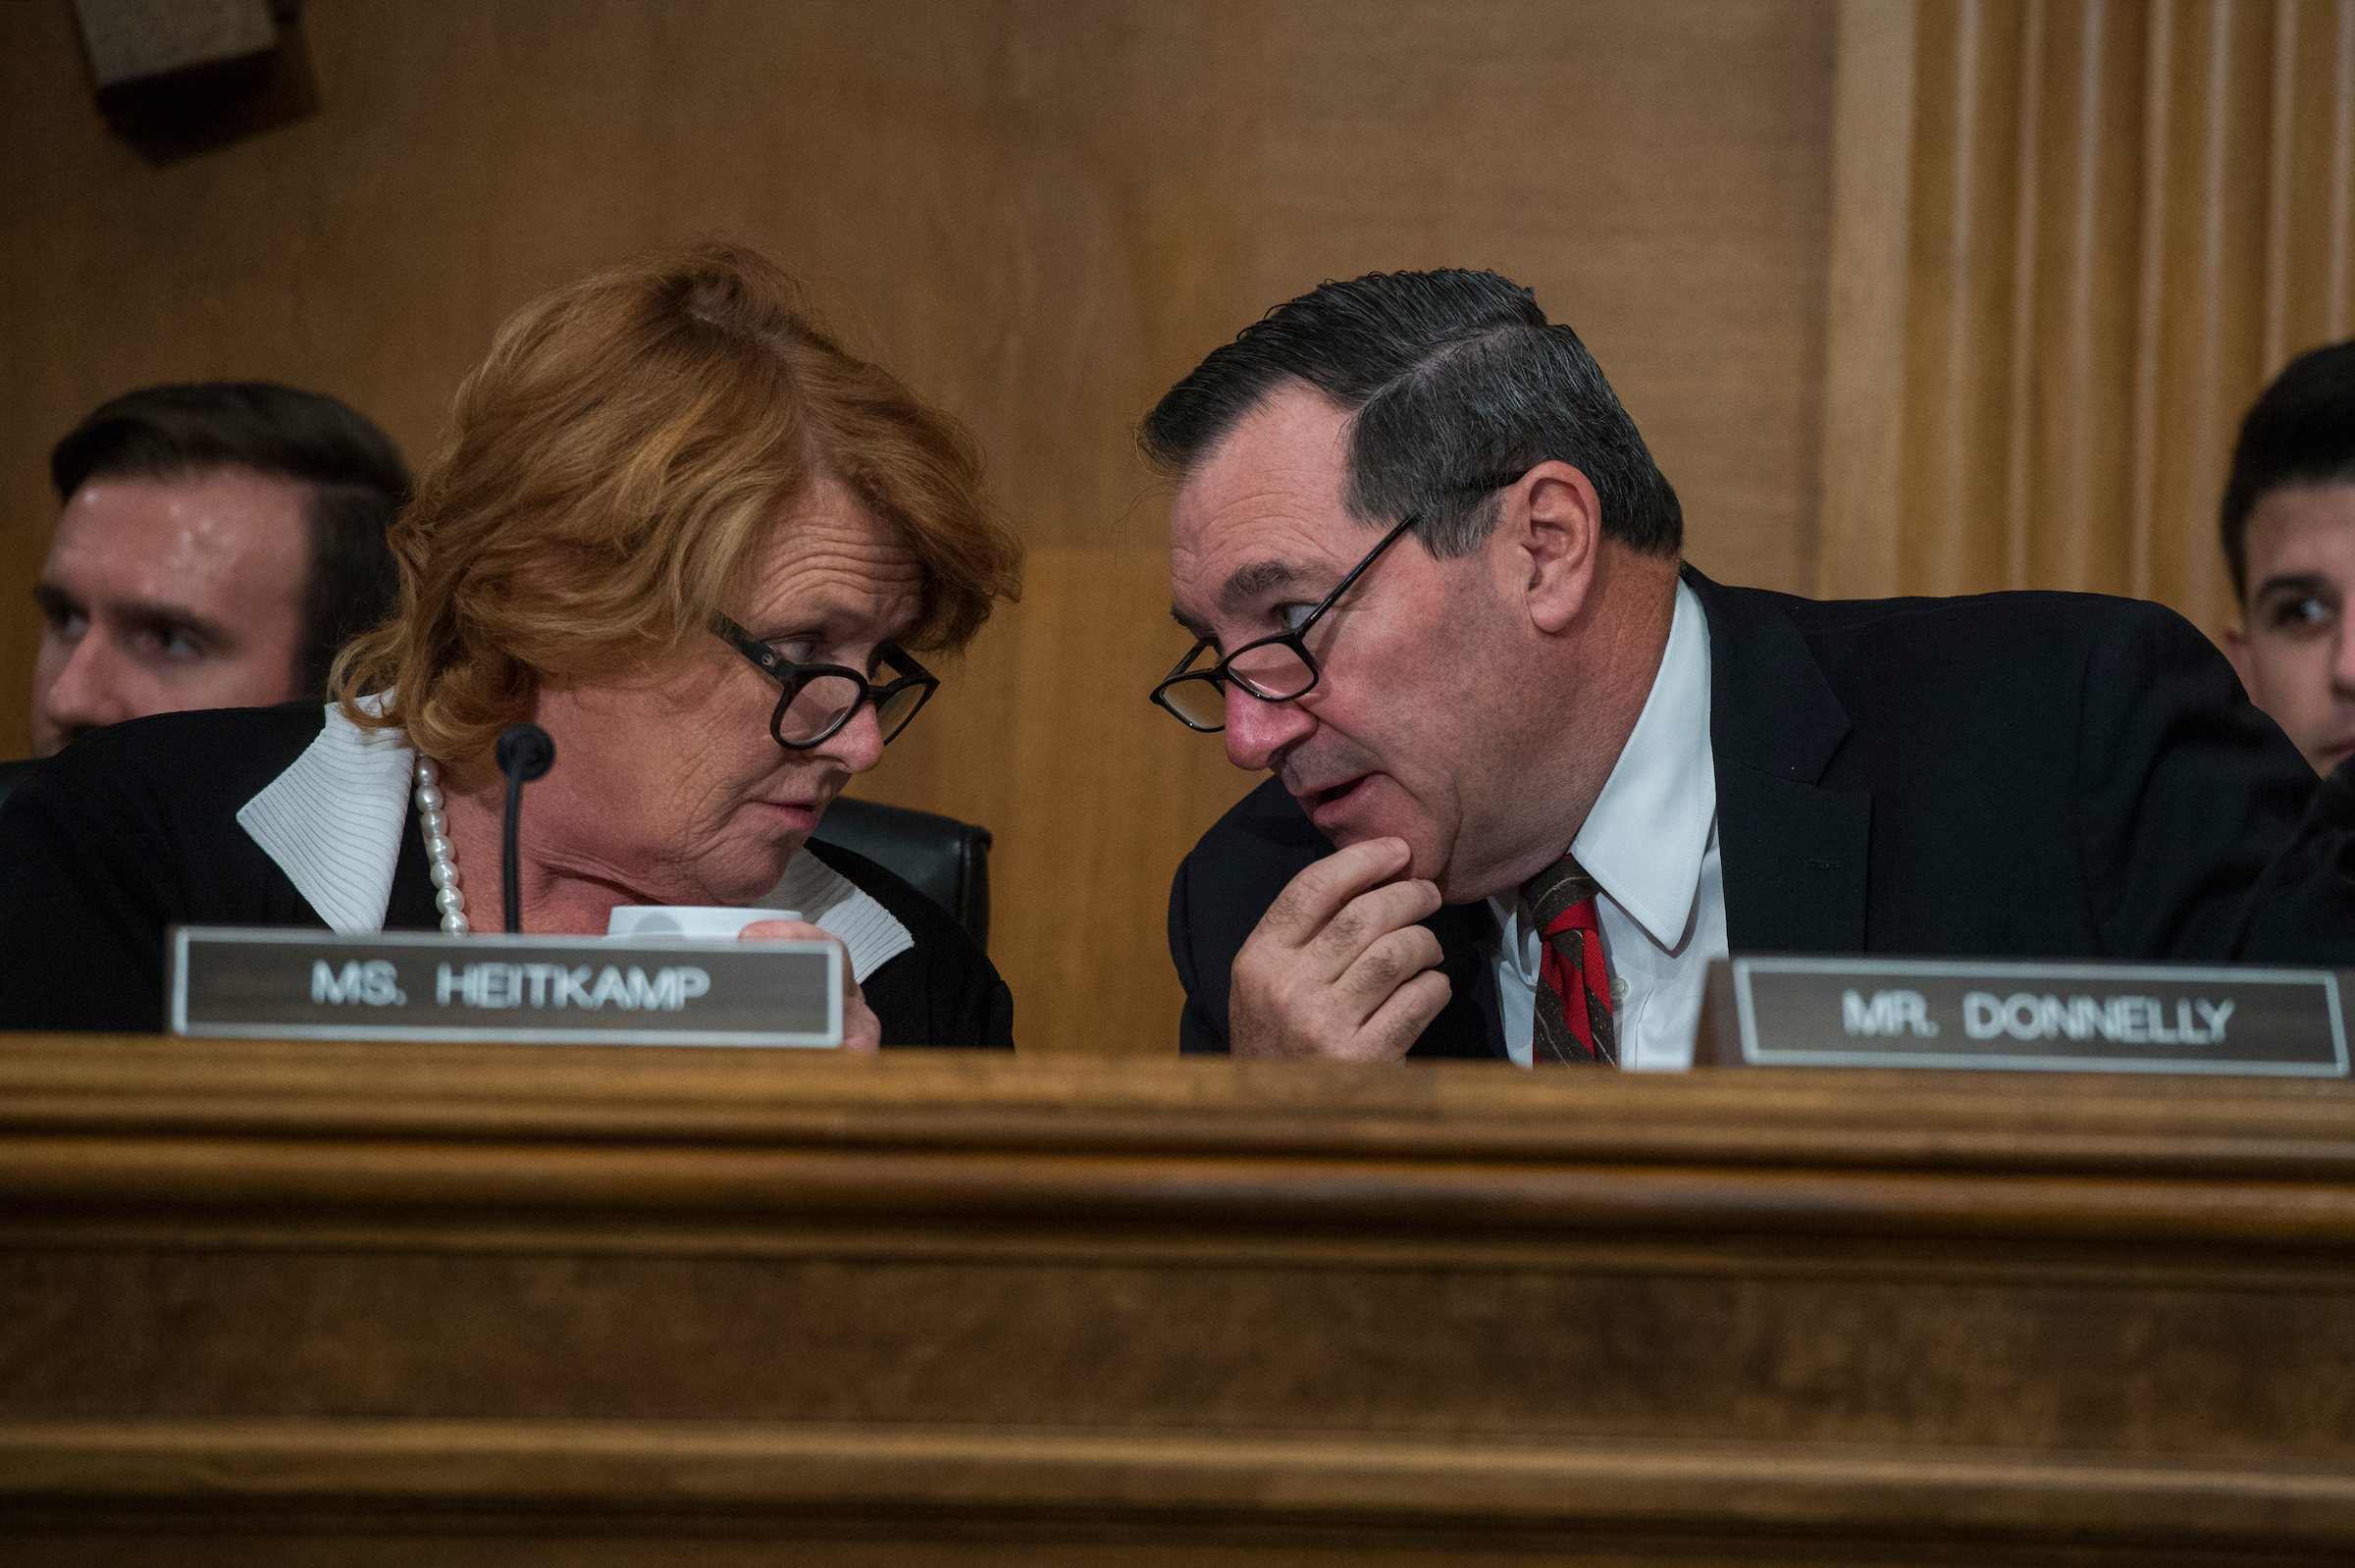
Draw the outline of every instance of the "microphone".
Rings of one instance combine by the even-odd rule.
[[[508,779],[502,838],[502,887],[505,933],[521,934],[518,835],[523,783],[545,776],[554,761],[554,746],[547,731],[529,721],[510,726],[497,739],[495,755],[497,764]]]

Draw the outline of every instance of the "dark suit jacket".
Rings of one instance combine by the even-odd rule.
[[[325,927],[325,921],[236,819],[236,811],[293,762],[321,732],[325,710],[316,704],[159,715],[95,731],[44,765],[0,804],[0,1028],[156,1032],[164,1022],[164,933],[170,923]],[[883,905],[910,931],[916,946],[870,972],[862,989],[888,1044],[1012,1047],[1010,992],[985,955],[938,905],[875,862],[834,846],[813,846],[811,852]],[[439,919],[412,802],[385,915],[387,930],[435,930]]]
[[[1736,952],[2273,960],[2338,965],[2355,958],[2355,884],[2345,872],[2355,795],[2334,782],[2318,794],[2312,770],[2276,725],[2248,703],[2231,668],[2198,630],[2160,605],[2096,596],[2041,594],[1831,602],[1718,585],[1686,567],[1711,633],[1711,732],[1729,945]],[[1230,964],[1264,911],[1294,874],[1332,849],[1273,779],[1216,823],[1178,868],[1169,913],[1172,952],[1186,992],[1180,1042],[1186,1050],[1224,1051]],[[1411,1054],[1491,1057],[1503,1054],[1493,977],[1477,947],[1491,924],[1485,904],[1448,908],[1433,917],[1455,995]]]

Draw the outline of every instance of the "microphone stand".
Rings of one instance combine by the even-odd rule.
[[[551,739],[542,727],[526,722],[512,725],[500,734],[496,746],[496,759],[507,781],[502,840],[502,896],[505,933],[521,934],[519,849],[519,821],[523,784],[544,776],[553,764],[554,749]]]

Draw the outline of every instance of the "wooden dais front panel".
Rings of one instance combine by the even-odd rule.
[[[2236,1080],[1754,1071],[1652,1077],[1447,1065],[1366,1071],[744,1051],[422,1047],[0,1036],[0,1556],[15,1564],[1508,1563],[2346,1562],[2355,1541],[2355,1085]]]

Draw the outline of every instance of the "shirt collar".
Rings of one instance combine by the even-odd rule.
[[[348,934],[379,932],[390,899],[407,820],[415,755],[398,729],[363,730],[328,704],[322,732],[293,763],[240,809],[236,818],[334,931]],[[845,941],[856,981],[864,983],[878,967],[914,947],[913,934],[879,901],[807,853],[792,857],[778,888],[760,904],[797,909],[807,919]],[[380,712],[383,695],[360,699],[361,707]]]
[[[345,717],[337,705],[327,705],[322,732],[294,762],[239,810],[236,819],[280,867],[330,928],[344,935],[380,931],[395,873],[406,819],[414,755],[399,729],[364,730]]]
[[[1640,718],[1570,850],[1587,872],[1660,947],[1672,947],[1680,940],[1693,907],[1716,808],[1710,727],[1710,648],[1706,617],[1692,588],[1680,581],[1666,649]]]

